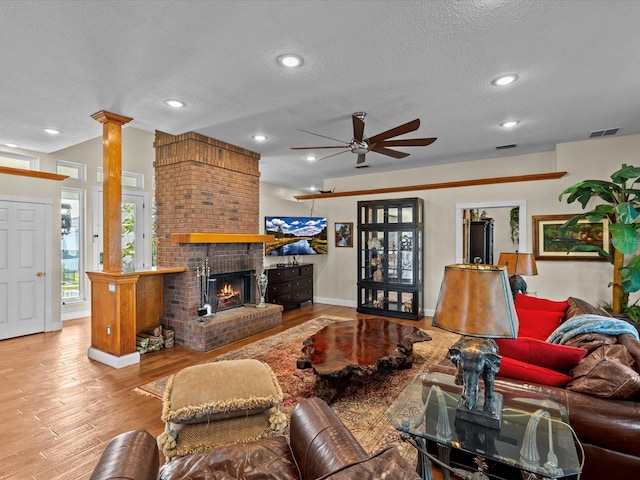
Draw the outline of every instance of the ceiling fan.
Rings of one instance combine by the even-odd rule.
[[[292,147],[293,150],[326,149],[332,149],[337,148],[344,149],[344,151],[323,157],[318,160],[321,160],[344,153],[348,151],[358,155],[356,165],[361,164],[365,162],[365,155],[370,152],[374,152],[389,156],[397,159],[406,157],[410,154],[387,148],[392,147],[427,146],[435,141],[438,137],[391,140],[391,138],[396,137],[417,130],[420,125],[420,120],[416,119],[378,134],[371,137],[364,136],[364,125],[365,112],[357,112],[352,115],[353,127],[353,137],[351,142],[347,142],[304,130],[299,130],[307,133],[343,143],[345,145],[333,146],[307,147]]]

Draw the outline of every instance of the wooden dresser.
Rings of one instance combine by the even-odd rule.
[[[289,265],[278,267],[269,268],[264,271],[268,278],[267,295],[266,302],[282,305],[286,309],[298,306],[309,301],[313,302],[313,264],[299,264],[297,265]]]

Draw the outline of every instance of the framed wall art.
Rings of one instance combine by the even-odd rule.
[[[339,223],[335,223],[335,247],[353,247],[353,222],[343,222]]]
[[[558,214],[554,215],[543,215],[533,216],[533,252],[536,260],[583,260],[606,261],[595,252],[568,252],[576,244],[591,245],[601,248],[608,253],[612,253],[608,224],[608,220],[604,219],[598,222],[590,222],[586,220],[581,220],[574,226],[566,230],[562,236],[558,232],[559,227],[575,215],[569,214]]]

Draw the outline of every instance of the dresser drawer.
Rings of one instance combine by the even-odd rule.
[[[282,282],[284,283],[270,284],[269,283],[268,288],[269,296],[276,296],[292,292],[292,286],[293,286],[292,282]]]
[[[268,278],[267,294],[266,302],[279,304],[286,308],[291,307],[298,306],[303,303],[313,300],[313,264],[304,264],[302,265],[293,265],[266,269],[266,274]]]

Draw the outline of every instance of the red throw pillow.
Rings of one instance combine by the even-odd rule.
[[[515,300],[515,304],[516,308],[523,308],[533,310],[541,310],[565,313],[568,307],[568,300],[558,301],[535,297],[520,293],[518,293]]]
[[[556,387],[562,387],[572,380],[571,376],[549,369],[524,362],[507,357],[502,357],[500,369],[497,374],[499,376]]]
[[[545,341],[549,336],[560,324],[563,317],[564,313],[558,312],[539,310],[533,310],[515,307],[519,322],[519,326],[518,337],[527,337],[536,338]]]
[[[510,358],[560,372],[567,372],[581,361],[587,353],[587,349],[564,345],[554,344],[534,338],[526,337],[519,337],[516,339],[495,339],[501,356]]]

